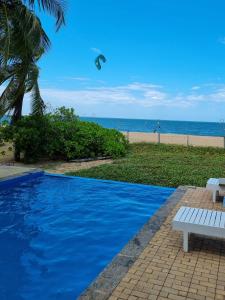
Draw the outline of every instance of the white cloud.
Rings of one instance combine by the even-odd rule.
[[[111,87],[91,87],[83,89],[75,90],[51,89],[41,89],[42,94],[43,98],[51,103],[56,106],[63,104],[68,106],[85,105],[85,106],[98,104],[107,105],[115,104],[118,105],[132,105],[142,107],[152,107],[156,106],[173,107],[185,107],[193,105],[193,102],[197,101],[198,97],[194,95],[171,95],[162,90],[161,86],[151,84],[147,83],[141,83],[136,82],[126,85],[117,86]],[[199,96],[200,98],[203,96]]]
[[[221,103],[225,103],[225,85],[211,85],[206,88],[204,84],[197,89],[192,89],[186,92],[180,92],[172,93],[166,91],[165,87],[149,83],[137,82],[133,82],[126,85],[93,87],[86,87],[82,88],[82,85],[77,89],[70,90],[57,88],[41,88],[41,93],[44,100],[52,107],[66,106],[67,107],[74,107],[79,114],[84,114],[100,113],[104,110],[105,115],[114,115],[119,112],[123,113],[125,117],[135,113],[137,111],[144,116],[147,111],[153,111],[154,107],[156,111],[180,111],[186,117],[185,111],[191,114],[204,109],[208,105],[217,110],[219,115]],[[29,95],[25,96],[24,112],[28,114],[30,106]],[[0,93],[4,89],[0,86]]]
[[[198,90],[202,87],[198,86],[194,86],[190,89],[193,90]]]
[[[101,54],[102,52],[100,49],[95,47],[91,47],[90,50],[98,54]]]
[[[215,92],[211,94],[211,98],[213,101],[218,103],[225,102],[225,87],[221,88],[220,88],[215,91],[213,91]]]
[[[147,83],[141,83],[135,82],[130,84],[110,87],[88,87],[84,89],[71,90],[55,89],[41,89],[43,98],[57,106],[63,103],[69,106],[75,106],[79,104],[85,105],[85,106],[98,104],[107,105],[113,104],[120,105],[133,105],[141,107],[155,107],[155,106],[183,108],[190,107],[202,102],[213,102],[211,103],[225,102],[225,86],[203,93],[198,93],[198,89],[194,89],[191,93],[182,93],[172,94],[163,90],[163,87]]]

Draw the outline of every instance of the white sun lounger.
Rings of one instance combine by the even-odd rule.
[[[194,233],[208,236],[221,238],[225,238],[225,212],[211,210],[195,208],[187,207],[181,207],[174,218],[172,223],[172,227],[174,230],[183,231],[183,248],[185,252],[188,252],[188,242],[189,234]]]
[[[206,189],[212,191],[213,198],[213,202],[217,202],[216,201],[219,195],[225,195],[225,178],[210,178],[207,182]]]

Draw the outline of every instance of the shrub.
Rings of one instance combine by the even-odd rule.
[[[100,156],[120,157],[126,154],[128,144],[123,134],[115,130],[103,128],[95,123],[80,121],[74,114],[73,110],[62,107],[58,109],[52,114],[48,114],[41,117],[39,116],[25,116],[13,126],[6,126],[1,131],[5,140],[11,140],[23,156],[25,162],[35,162],[42,159],[59,159],[68,160],[80,158],[94,158]]]
[[[88,122],[84,122],[78,121],[77,125],[75,137],[73,140],[67,140],[65,144],[66,146],[67,157],[70,159],[75,156],[77,158],[84,158],[88,157],[93,158],[99,156],[109,156],[116,157],[125,156],[127,148],[127,143],[125,138],[122,133],[112,129],[107,129],[100,126],[95,123]]]

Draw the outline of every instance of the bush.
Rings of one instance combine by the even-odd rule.
[[[42,159],[57,159],[68,160],[80,158],[95,158],[99,156],[110,156],[114,158],[122,156],[126,154],[128,144],[123,134],[115,130],[103,128],[95,123],[80,121],[74,114],[73,110],[62,107],[58,109],[52,114],[48,114],[41,117],[39,116],[25,116],[13,126],[7,126],[1,129],[1,132],[5,140],[9,140],[13,141],[15,146],[23,156],[25,162],[35,162]]]

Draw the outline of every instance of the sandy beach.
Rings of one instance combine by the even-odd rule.
[[[160,143],[169,144],[175,144],[189,146],[215,147],[224,148],[225,148],[224,146],[225,142],[224,143],[225,138],[224,137],[202,136],[186,135],[170,134],[160,134]],[[157,133],[134,132],[133,132],[123,132],[125,136],[126,136],[130,143],[140,143],[144,142],[148,143],[157,143],[159,138]]]

